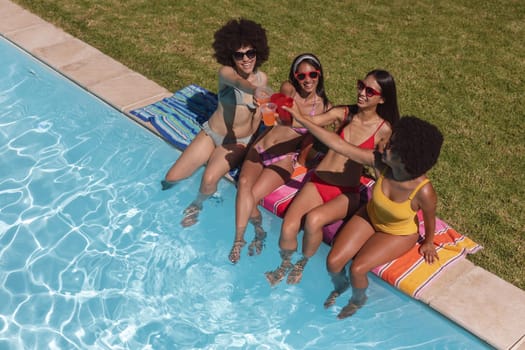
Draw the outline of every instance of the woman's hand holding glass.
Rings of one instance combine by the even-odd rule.
[[[265,126],[272,126],[274,125],[276,121],[276,117],[277,113],[276,114],[277,105],[273,103],[269,102],[265,103],[260,106],[262,115],[263,122]]]
[[[273,93],[273,91],[270,87],[264,86],[260,86],[262,87],[257,87],[254,92],[254,104],[257,106],[261,106],[266,103],[271,102],[271,97]]]

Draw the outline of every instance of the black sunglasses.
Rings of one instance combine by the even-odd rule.
[[[300,81],[301,81],[305,80],[307,75],[312,79],[316,79],[320,75],[320,71],[316,70],[315,71],[311,71],[306,73],[295,73],[295,78]]]
[[[243,59],[245,55],[248,59],[252,59],[256,57],[256,51],[255,49],[251,49],[246,51],[245,52],[237,51],[233,53],[233,58],[237,61],[239,61]]]

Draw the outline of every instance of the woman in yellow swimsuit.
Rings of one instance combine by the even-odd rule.
[[[412,248],[419,240],[417,211],[422,210],[425,228],[425,236],[420,243],[419,251],[427,263],[433,263],[438,257],[433,244],[437,195],[426,174],[437,162],[443,141],[442,133],[433,125],[416,117],[407,116],[401,118],[393,127],[391,138],[382,151],[371,152],[340,141],[338,137],[332,135],[304,118],[300,120],[310,131],[330,148],[357,161],[374,166],[378,179],[374,187],[371,200],[356,213],[341,229],[337,235],[327,258],[327,267],[335,287],[325,303],[325,308],[333,305],[337,297],[352,285],[352,295],[348,303],[338,315],[338,319],[352,316],[367,300],[366,291],[368,284],[367,273],[378,266],[398,258]],[[350,279],[346,276],[345,266],[351,260]]]
[[[175,183],[192,175],[200,166],[207,164],[202,177],[198,196],[185,210],[181,224],[186,227],[195,224],[204,201],[216,191],[218,182],[228,171],[235,167],[243,160],[249,144],[255,136],[260,124],[261,114],[254,102],[253,94],[256,89],[267,85],[267,75],[257,69],[269,58],[269,49],[265,29],[255,22],[243,19],[229,21],[215,33],[213,46],[217,62],[222,65],[219,69],[218,104],[217,108],[194,139],[165,175],[165,179],[161,182],[163,191],[172,187]]]

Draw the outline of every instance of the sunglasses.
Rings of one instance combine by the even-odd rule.
[[[302,81],[306,79],[307,75],[308,76],[312,79],[317,79],[320,75],[320,71],[318,70],[314,70],[316,71],[312,71],[305,73],[295,73],[295,77],[298,81]]]
[[[358,91],[366,90],[365,91],[366,96],[370,98],[370,97],[377,96],[381,96],[381,93],[376,90],[373,88],[368,86],[361,80],[357,80],[357,87]]]
[[[252,59],[256,57],[256,51],[255,49],[251,49],[246,51],[245,52],[237,51],[233,53],[233,58],[237,61],[239,61],[243,59],[245,55],[248,59]]]

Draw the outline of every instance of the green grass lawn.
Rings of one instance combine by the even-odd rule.
[[[267,30],[271,49],[270,60],[261,68],[268,74],[274,89],[286,78],[291,60],[301,52],[313,52],[320,58],[325,70],[327,95],[335,104],[356,102],[355,80],[375,68],[387,69],[396,77],[401,113],[416,115],[438,125],[446,137],[439,164],[429,174],[439,195],[438,215],[458,230],[484,246],[483,250],[468,259],[525,290],[525,204],[525,136],[524,74],[525,70],[525,1],[490,1],[483,2],[463,0],[425,1],[335,1],[331,2],[260,0],[244,1],[164,0],[14,0],[19,4],[170,90],[175,91],[193,82],[216,92],[217,65],[212,56],[213,33],[230,18],[245,17],[261,23]]]

